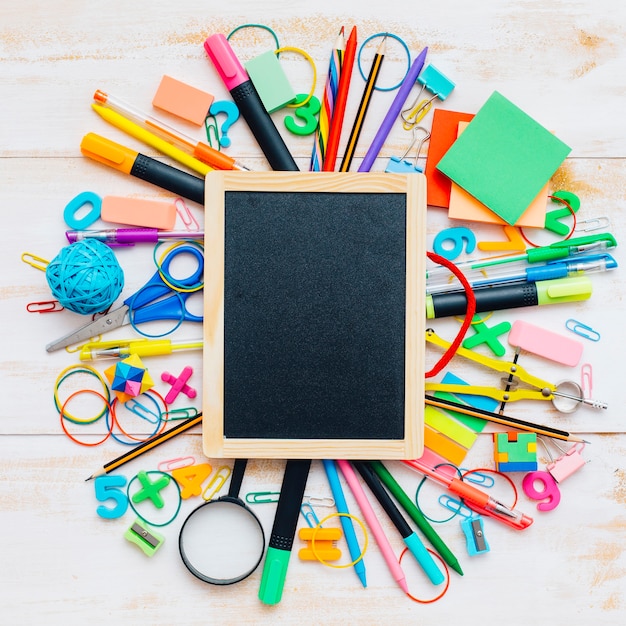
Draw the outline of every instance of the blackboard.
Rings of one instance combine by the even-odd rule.
[[[414,458],[422,455],[422,410],[417,398],[423,393],[424,245],[425,185],[421,175],[251,172],[212,172],[207,176],[205,208],[205,344],[203,389],[204,449],[208,457],[287,458]]]

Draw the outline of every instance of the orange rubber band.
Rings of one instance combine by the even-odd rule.
[[[64,432],[71,440],[80,445],[92,447],[102,444],[111,436],[114,422],[114,417],[111,411],[111,405],[104,395],[94,390],[88,389],[82,389],[74,392],[68,397],[61,407],[60,412],[59,410],[60,416],[61,426]],[[102,399],[111,414],[111,422],[110,429],[102,440],[92,443],[82,442],[70,433],[65,426],[65,408],[72,398],[81,393],[90,393],[96,395]]]
[[[140,438],[134,437],[125,431],[122,427],[117,417],[115,408],[118,398],[116,397],[110,405],[111,420],[112,428],[114,423],[118,428],[120,430],[121,434],[136,442],[144,442],[155,436],[160,434],[166,428],[167,420],[161,419],[161,423],[157,431],[151,434],[146,438]],[[154,393],[164,406],[164,411],[162,411],[161,415],[167,412],[169,408],[163,397],[153,389],[149,389],[143,393]]]
[[[444,588],[439,595],[431,599],[420,599],[407,592],[406,595],[412,600],[417,603],[424,604],[434,603],[445,595],[450,585],[450,577],[449,570],[445,562],[439,554],[427,547],[428,552],[437,558],[443,566],[446,573],[446,583]],[[398,561],[400,565],[404,556],[408,551],[408,548],[405,547],[400,556]]]

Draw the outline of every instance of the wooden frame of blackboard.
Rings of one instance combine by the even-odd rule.
[[[275,458],[412,459],[423,453],[424,343],[425,324],[425,224],[426,220],[425,179],[422,174],[271,172],[212,171],[206,176],[203,392],[203,450],[209,458]],[[333,249],[350,249],[350,254],[337,251],[337,280],[351,281],[352,271],[361,271],[361,257],[376,247],[379,257],[364,265],[382,274],[376,284],[394,285],[401,297],[390,299],[383,289],[370,306],[348,305],[347,309],[366,316],[371,308],[383,319],[366,320],[380,330],[384,338],[362,347],[364,358],[375,369],[379,361],[388,365],[382,378],[399,381],[388,415],[378,396],[386,397],[388,386],[369,370],[345,373],[349,381],[338,392],[331,383],[334,401],[323,410],[313,401],[314,415],[308,413],[308,404],[282,410],[286,396],[265,407],[266,396],[279,396],[282,390],[270,382],[257,382],[254,367],[260,352],[263,371],[258,372],[260,380],[284,357],[291,368],[291,358],[298,359],[296,369],[304,358],[296,331],[287,330],[289,347],[278,346],[276,360],[262,340],[284,321],[275,312],[272,325],[264,323],[263,305],[247,305],[255,318],[236,321],[243,292],[256,292],[248,298],[283,294],[281,280],[290,281],[287,263],[272,266],[287,277],[276,278],[263,266],[290,251],[297,256],[304,247],[309,257],[295,273],[301,278],[305,271],[306,292],[312,291],[308,279],[316,281],[316,263],[309,262],[318,250],[309,240],[319,236],[335,240],[337,229],[332,225],[337,215],[344,215],[346,245],[335,245]],[[309,341],[315,344],[315,368],[304,367],[308,376],[296,379],[288,402],[306,402],[309,385],[323,385],[343,375],[343,369],[318,382],[322,362],[333,368],[337,351],[324,355],[325,341]],[[368,376],[377,396],[367,396],[366,411],[373,404],[379,412],[355,426],[361,415],[349,415],[353,422],[350,432],[334,432],[350,420],[339,417],[333,407],[360,405],[370,390]],[[303,322],[325,317],[333,339],[352,341],[353,334],[335,330],[338,318],[316,312],[317,300],[311,306]],[[398,334],[387,332],[386,312],[402,322],[402,341],[396,358],[382,353]],[[384,214],[395,232],[395,244],[389,244],[390,257],[402,255],[386,276],[385,221],[377,222]],[[293,231],[281,241],[283,225],[295,221],[312,234],[295,243]],[[370,238],[354,241],[353,222],[368,235],[367,228],[378,229]],[[250,258],[251,250],[268,251],[262,263]],[[259,273],[265,285],[259,288],[245,282]],[[348,344],[358,352],[349,365],[360,369],[359,345]],[[359,316],[355,312],[354,334],[363,340]],[[301,283],[294,281],[286,291],[300,295]],[[258,407],[239,406],[254,397],[261,399]],[[326,248],[319,264],[327,267],[327,257],[335,255]],[[288,292],[272,301],[292,302]],[[258,432],[259,424],[271,424],[270,432]],[[261,385],[261,394],[249,392],[248,386]],[[227,320],[227,340],[236,346],[225,346],[225,309]],[[359,281],[340,283],[334,293]],[[263,236],[269,237],[275,248],[269,251]],[[257,220],[256,225],[238,226],[249,219]],[[300,435],[298,429],[310,427],[314,430]],[[261,418],[261,403],[270,414]],[[364,284],[359,293],[367,293],[371,286]],[[326,232],[319,223],[329,221]],[[264,348],[254,351],[258,340]],[[333,276],[335,265],[325,276]],[[319,292],[333,292],[332,286]],[[319,437],[316,423],[324,434]]]

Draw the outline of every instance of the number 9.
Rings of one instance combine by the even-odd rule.
[[[556,482],[552,475],[544,471],[535,471],[527,474],[522,481],[522,486],[525,493],[528,497],[534,500],[541,500],[548,499],[544,502],[540,502],[536,508],[541,511],[550,511],[557,507],[561,499],[560,491]],[[539,492],[535,487],[536,482],[540,483],[542,488]]]

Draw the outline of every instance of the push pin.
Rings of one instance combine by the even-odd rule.
[[[190,366],[186,366],[182,371],[178,378],[167,372],[163,372],[161,376],[162,380],[172,385],[172,387],[165,398],[165,402],[168,404],[172,403],[181,392],[192,399],[196,397],[197,391],[186,384],[193,372],[193,370]]]
[[[136,545],[149,557],[153,556],[156,551],[160,548],[164,541],[164,537],[160,535],[137,519],[125,533],[124,536],[127,540]]]

